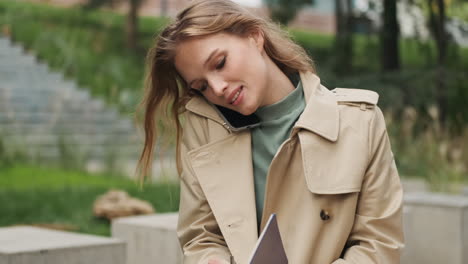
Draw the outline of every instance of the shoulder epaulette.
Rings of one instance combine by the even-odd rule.
[[[377,104],[379,96],[376,92],[368,90],[359,89],[341,88],[337,88],[332,91],[336,97],[338,104],[342,104],[347,105],[359,107],[363,110],[367,109],[371,109]]]

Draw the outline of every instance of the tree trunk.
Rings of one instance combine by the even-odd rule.
[[[447,41],[448,35],[445,29],[446,16],[445,11],[445,4],[443,0],[436,0],[436,10],[434,10],[433,0],[428,0],[428,2],[430,13],[430,26],[432,34],[435,39],[437,48],[437,71],[436,75],[437,91],[437,101],[440,109],[440,121],[443,122],[446,120],[446,116],[448,104],[446,91],[445,78],[445,72],[447,49]]]
[[[336,72],[340,73],[349,72],[352,66],[353,44],[352,40],[352,36],[353,20],[351,12],[351,0],[335,0],[335,7],[336,27],[334,68]]]
[[[381,46],[380,44],[381,52],[380,51],[382,68],[385,71],[392,71],[400,69],[399,44],[399,27],[397,19],[397,7],[396,0],[384,0],[383,25],[381,32]]]
[[[135,51],[137,47],[138,35],[138,15],[137,13],[140,1],[141,0],[129,0],[129,11],[127,16],[126,31],[126,44],[128,49],[134,51]]]
[[[439,65],[445,65],[447,52],[447,33],[445,29],[446,16],[445,11],[445,4],[443,0],[437,0],[438,11],[438,26],[437,30],[439,35],[438,41]]]

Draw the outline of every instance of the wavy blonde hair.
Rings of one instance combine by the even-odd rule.
[[[181,172],[180,159],[180,145],[182,134],[182,127],[179,115],[185,111],[185,105],[192,96],[197,96],[190,92],[185,82],[175,69],[174,61],[177,45],[185,40],[196,37],[201,37],[222,32],[244,37],[259,31],[264,36],[264,49],[266,53],[281,70],[286,74],[303,71],[314,71],[313,62],[301,46],[292,41],[288,33],[270,21],[259,17],[234,2],[227,0],[201,0],[192,2],[178,14],[173,22],[164,28],[157,38],[155,44],[149,51],[147,57],[147,67],[145,87],[145,95],[139,107],[143,109],[144,119],[143,123],[145,136],[143,149],[138,164],[137,173],[142,180],[151,173],[155,144],[160,138],[174,140],[173,135],[175,131],[177,169]]]

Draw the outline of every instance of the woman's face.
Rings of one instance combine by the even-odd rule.
[[[245,115],[251,114],[260,107],[265,105],[265,100],[268,96],[267,91],[268,77],[267,73],[268,63],[263,48],[263,37],[259,34],[248,37],[240,37],[225,33],[219,33],[208,36],[186,40],[177,46],[175,60],[176,69],[191,89],[199,90],[206,99],[212,103],[231,109]]]

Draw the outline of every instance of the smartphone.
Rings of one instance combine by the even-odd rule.
[[[252,128],[256,127],[260,125],[260,119],[255,113],[247,116],[241,114],[235,111],[212,103],[207,100],[200,91],[196,91],[197,94],[203,98],[204,98],[207,103],[213,106],[216,111],[221,117],[224,121],[224,126],[231,131],[238,132],[243,130]]]
[[[241,114],[233,110],[217,105],[212,104],[218,113],[223,119],[228,129],[232,131],[237,132],[248,129],[256,127],[260,125],[260,119],[255,113],[247,116]]]

